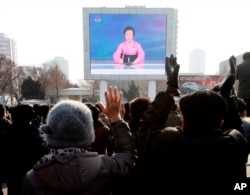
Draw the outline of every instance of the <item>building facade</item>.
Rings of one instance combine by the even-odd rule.
[[[205,70],[205,66],[206,54],[204,50],[200,49],[194,49],[194,50],[190,52],[189,59],[189,71],[188,71],[189,73],[198,74],[204,74]]]
[[[6,58],[10,59],[12,61],[16,64],[18,63],[17,60],[17,54],[16,41],[13,39],[9,38],[6,34],[2,33],[0,33],[0,54],[2,54],[6,56]]]
[[[69,100],[69,99],[78,101],[82,102],[86,102],[93,101],[96,99],[99,99],[98,93],[100,92],[92,89],[82,88],[68,88],[66,89],[59,89],[58,91],[54,90],[50,91],[47,91],[45,95],[46,95],[46,101],[48,105],[54,104],[62,100]]]
[[[224,76],[228,74],[230,70],[229,57],[228,59],[220,62],[219,67],[219,75],[220,75]],[[243,54],[239,54],[241,55],[235,56],[236,60],[236,65],[240,64],[240,62],[241,64],[243,60],[242,58]]]
[[[57,65],[60,70],[64,73],[68,80],[69,78],[69,64],[68,60],[67,60],[62,57],[56,57],[53,59],[49,60],[43,64],[43,68],[48,69],[52,66],[53,66]]]

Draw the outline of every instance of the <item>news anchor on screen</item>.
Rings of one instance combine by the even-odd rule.
[[[123,32],[125,39],[126,40],[119,44],[114,54],[113,55],[114,63],[117,64],[123,65],[124,64],[129,66],[130,65],[144,64],[145,54],[144,50],[142,49],[141,44],[137,42],[134,40],[135,32],[134,28],[130,26],[128,26],[124,28]]]

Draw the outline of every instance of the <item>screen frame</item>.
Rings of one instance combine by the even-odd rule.
[[[178,27],[177,16],[177,10],[172,8],[156,8],[134,7],[127,7],[123,8],[82,8],[83,18],[83,53],[84,61],[83,59],[84,71],[84,79],[87,80],[161,80],[166,78],[165,71],[161,71],[161,73],[154,74],[148,73],[150,74],[140,74],[136,72],[131,74],[131,70],[127,75],[126,73],[120,74],[91,74],[91,70],[90,47],[90,31],[89,20],[90,14],[163,14],[167,15],[166,34],[167,32],[165,45],[166,49],[166,56],[172,54],[176,55],[177,43],[177,31]]]

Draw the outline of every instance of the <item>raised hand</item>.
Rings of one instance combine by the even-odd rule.
[[[173,55],[172,53],[170,57],[166,57],[165,60],[165,68],[166,76],[169,77],[172,75],[174,68],[177,64],[177,58],[173,56]]]
[[[120,110],[123,106],[121,105],[123,104],[122,100],[122,96],[123,96],[122,92],[119,92],[117,88],[115,87],[110,86],[106,92],[105,90],[105,94],[106,106],[105,106],[100,102],[99,101],[98,105],[101,109],[104,114],[109,118],[110,122],[114,122],[122,119]]]
[[[214,86],[212,90],[218,92],[224,96],[226,95],[228,96],[237,94],[236,93],[234,88],[234,84],[236,79],[235,73],[236,75],[236,60],[235,56],[231,55],[229,59],[230,70],[228,75],[223,79],[221,83]]]
[[[179,72],[180,66],[181,65],[177,64],[177,58],[173,56],[173,54],[170,55],[172,56],[165,58],[165,71],[167,78],[167,86],[166,91],[173,94],[174,96],[178,96],[180,95],[179,86]]]
[[[234,74],[235,76],[236,72],[236,59],[234,55],[233,55],[229,58],[230,70],[230,74]]]
[[[219,87],[219,92],[223,95],[230,95],[232,94],[233,86],[235,82],[235,75],[231,74],[230,75],[224,78]]]

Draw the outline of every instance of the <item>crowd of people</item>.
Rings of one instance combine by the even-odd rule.
[[[177,62],[177,58],[172,55],[166,58],[165,65],[167,77],[166,88],[159,92],[153,100],[146,97],[137,97],[127,103],[123,103],[123,94],[115,87],[110,86],[105,92],[105,102],[90,103],[71,100],[64,100],[59,102],[52,107],[42,106],[18,105],[12,108],[0,105],[0,151],[2,155],[0,163],[0,178],[2,183],[7,182],[8,195],[77,194],[107,194],[111,195],[136,194],[178,194],[184,192],[188,194],[222,194],[239,192],[244,193],[249,193],[250,185],[246,170],[246,166],[250,149],[250,125],[247,100],[249,96],[240,96],[244,92],[235,93],[235,82],[239,78],[239,85],[242,86],[241,74],[237,74],[236,61],[234,56],[229,57],[230,71],[223,81],[210,90],[198,91],[183,95],[179,92],[179,83],[178,79],[180,66]],[[179,104],[174,101],[176,96],[180,97]],[[243,59],[247,58],[247,53]]]

